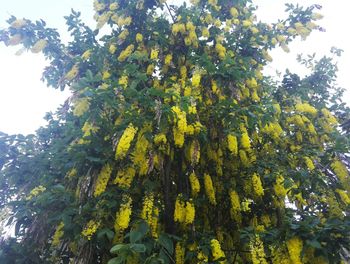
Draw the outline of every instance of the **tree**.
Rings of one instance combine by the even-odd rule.
[[[336,66],[332,57],[300,59],[311,71],[305,78],[287,71],[280,85],[261,72],[272,59],[268,51],[278,46],[288,52],[288,43],[298,37],[305,39],[313,29],[322,30],[314,21],[321,18],[318,5],[305,8],[287,4],[289,17],[271,25],[257,21],[254,15],[255,7],[248,0],[196,0],[177,6],[170,6],[163,0],[157,1],[95,0],[97,28],[93,31],[81,21],[79,12],[73,11],[66,19],[72,39],[67,45],[60,42],[58,31],[46,27],[43,21],[32,22],[26,19],[9,18],[9,28],[1,30],[0,39],[7,45],[22,45],[24,50],[43,53],[50,63],[44,70],[43,78],[51,87],[71,90],[73,94],[55,114],[47,114],[48,127],[38,129],[36,135],[0,135],[1,207],[10,206],[13,212],[8,224],[15,224],[15,238],[1,242],[0,260],[4,263],[277,263],[337,263],[341,262],[342,248],[349,249],[349,221],[350,189],[349,164],[346,160],[350,142],[338,125],[349,119],[349,110],[341,100],[343,90],[335,86]],[[109,27],[108,33],[99,38],[100,29]],[[333,48],[333,54],[341,53]]]

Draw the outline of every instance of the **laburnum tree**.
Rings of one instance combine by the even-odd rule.
[[[313,30],[323,30],[317,24],[320,6],[316,5],[305,8],[287,4],[288,17],[271,24],[259,22],[254,14],[256,7],[248,0],[196,0],[176,6],[168,4],[165,0],[94,0],[96,29],[91,29],[81,21],[79,12],[73,11],[66,19],[72,39],[66,44],[62,43],[57,30],[46,27],[44,22],[10,17],[9,27],[0,31],[0,40],[7,45],[19,45],[21,51],[42,52],[49,62],[43,73],[43,79],[51,87],[70,90],[73,94],[55,113],[46,114],[47,126],[28,136],[0,134],[0,205],[11,214],[7,224],[14,227],[14,236],[2,240],[0,246],[0,263],[7,263],[254,263],[292,264],[305,263],[346,263],[344,254],[350,245],[350,217],[349,139],[340,126],[349,118],[349,110],[341,100],[343,91],[335,82],[337,68],[333,58],[342,51],[333,48],[333,57],[299,59],[310,71],[304,78],[287,71],[280,83],[262,73],[263,69],[272,59],[269,53],[274,47],[289,51],[288,44],[295,38],[305,39]]]

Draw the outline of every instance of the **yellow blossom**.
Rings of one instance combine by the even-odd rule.
[[[130,196],[126,195],[124,195],[122,199],[123,201],[118,212],[116,214],[116,218],[114,226],[116,232],[118,232],[124,230],[128,228],[132,211],[132,200]]]
[[[181,244],[180,242],[177,242],[175,248],[175,264],[185,264],[185,249]]]
[[[237,18],[239,14],[237,9],[235,7],[231,7],[230,12],[230,13],[233,18]]]
[[[254,173],[252,177],[252,183],[253,189],[255,194],[259,197],[264,195],[264,191],[261,180],[260,176],[256,173]]]
[[[114,10],[118,9],[118,7],[119,7],[117,2],[113,2],[115,3],[111,3],[109,6],[109,9],[112,11],[116,11]]]
[[[252,22],[249,20],[243,20],[242,23],[243,27],[249,28],[248,27],[252,26]]]
[[[134,168],[132,167],[128,167],[126,168],[125,168],[118,170],[117,175],[113,183],[123,188],[129,188],[135,176],[136,172]]]
[[[288,240],[286,244],[287,244],[287,248],[289,253],[290,258],[293,264],[302,264],[301,259],[301,254],[303,247],[303,242],[300,238],[295,236]]]
[[[247,132],[244,132],[241,137],[241,144],[244,149],[250,149],[251,145],[249,136]]]
[[[40,185],[32,189],[28,196],[27,195],[26,200],[29,200],[36,196],[37,196],[46,190],[46,188],[44,186]]]
[[[140,43],[143,41],[143,35],[141,33],[137,33],[136,36],[136,40],[139,44]]]
[[[211,254],[212,252],[213,260],[215,261],[222,258],[225,258],[225,254],[221,248],[219,241],[215,239],[212,239],[210,242]],[[221,264],[226,263],[226,261],[220,261]]]
[[[82,55],[81,58],[84,60],[88,60],[90,58],[91,54],[91,50],[90,49],[86,50]]]
[[[32,52],[34,53],[38,53],[40,52],[47,46],[48,42],[46,40],[42,39],[39,40],[35,43],[31,49]]]
[[[116,46],[113,44],[112,43],[109,47],[109,53],[114,54],[116,50]]]
[[[200,83],[201,77],[202,76],[198,73],[194,73],[192,77],[192,84],[194,87],[198,87]]]
[[[192,172],[189,176],[189,179],[191,187],[191,192],[193,197],[196,197],[197,195],[200,191],[200,183],[195,173],[196,172]]]
[[[165,144],[167,143],[167,139],[165,134],[161,133],[162,134],[158,134],[154,136],[154,142],[156,145],[160,145]]]
[[[81,234],[89,240],[91,240],[92,236],[95,234],[100,225],[100,222],[97,222],[93,220],[90,220],[87,224],[83,230]]]
[[[155,48],[156,49],[152,49],[150,54],[150,58],[151,60],[155,60],[159,58],[158,57],[159,49]]]
[[[235,157],[238,153],[238,148],[237,137],[233,135],[229,134],[227,137],[228,149],[230,150],[231,154],[235,155]]]
[[[210,203],[213,205],[216,205],[215,190],[213,186],[212,180],[209,174],[205,173],[204,176],[204,183],[205,191]]]
[[[65,76],[65,80],[66,78],[69,82],[70,81],[75,78],[78,74],[79,70],[78,64],[75,64],[71,69]]]
[[[54,235],[53,234],[51,245],[55,247],[57,247],[60,243],[60,241],[62,237],[64,234],[63,227],[64,229],[64,224],[65,223],[61,222],[60,223],[56,228]]]
[[[102,168],[99,174],[95,185],[94,196],[96,197],[102,194],[105,190],[111,175],[112,169],[112,167],[107,162]]]
[[[13,28],[18,29],[23,27],[27,24],[27,20],[23,19],[16,19],[16,20],[12,22],[10,26]]]
[[[203,27],[201,32],[202,36],[202,37],[209,38],[210,34],[208,28],[207,27]]]
[[[102,75],[102,79],[105,80],[110,78],[111,76],[111,75],[108,71],[104,71]]]
[[[137,128],[134,127],[132,123],[130,123],[128,127],[125,130],[119,141],[116,150],[116,152],[115,159],[124,158],[126,154],[130,147],[130,145],[137,131]]]
[[[167,54],[165,57],[164,61],[165,65],[170,65],[172,60],[172,54]]]
[[[118,61],[122,62],[126,60],[132,53],[134,50],[134,45],[130,44],[132,45],[129,45],[126,49],[121,52],[118,58]]]
[[[281,175],[277,175],[276,179],[276,183],[274,185],[274,191],[276,195],[277,196],[283,199],[286,195],[287,194],[287,190],[284,187],[284,177]]]
[[[218,43],[215,46],[216,52],[217,52],[220,59],[224,59],[226,54],[226,49],[222,44]]]
[[[123,30],[118,36],[119,41],[120,40],[124,40],[128,37],[129,33],[128,29]]]
[[[119,78],[118,83],[120,85],[125,89],[128,85],[128,76],[124,75],[123,75]]]
[[[146,73],[148,75],[152,75],[154,71],[155,67],[153,64],[149,64],[147,68]]]
[[[90,106],[90,99],[88,97],[85,97],[81,98],[77,98],[75,101],[75,102],[73,110],[73,115],[78,116],[78,117],[83,115],[86,111],[87,112]]]
[[[267,264],[265,252],[263,243],[258,235],[256,235],[255,238],[255,240],[250,243],[251,252],[252,262],[254,264]]]
[[[304,157],[304,160],[307,167],[310,171],[314,170],[315,168],[313,161],[308,157]]]
[[[340,197],[344,204],[349,205],[350,205],[350,198],[349,194],[345,191],[340,189],[336,189],[336,191]]]
[[[297,103],[295,107],[297,111],[303,113],[307,113],[313,116],[316,116],[317,114],[317,110],[316,108],[312,106],[307,103],[299,103],[298,105]]]

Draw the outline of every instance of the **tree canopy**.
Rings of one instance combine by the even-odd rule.
[[[57,111],[46,115],[48,125],[29,136],[0,134],[0,207],[10,213],[8,225],[14,224],[14,237],[0,240],[0,263],[7,263],[252,263],[340,263],[350,244],[350,217],[349,138],[340,125],[348,122],[350,111],[342,100],[343,89],[336,86],[336,57],[342,51],[332,48],[332,55],[318,60],[311,56],[298,59],[310,71],[304,78],[287,71],[280,83],[262,72],[272,59],[269,53],[274,47],[289,51],[288,44],[296,38],[306,39],[313,30],[323,30],[317,24],[320,6],[301,7],[290,4],[286,6],[287,18],[271,24],[258,21],[255,15],[256,7],[248,0],[192,0],[177,6],[167,4],[166,0],[94,0],[96,29],[88,28],[80,18],[80,13],[73,10],[66,19],[71,41],[62,44],[58,31],[47,27],[45,22],[11,17],[7,28],[0,31],[0,41],[8,45],[20,45],[20,51],[42,52],[49,62],[43,73],[43,80],[54,89],[71,89],[72,95]]]

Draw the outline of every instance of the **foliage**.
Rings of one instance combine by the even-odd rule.
[[[256,21],[254,6],[248,0],[196,0],[177,6],[168,5],[164,0],[95,0],[97,28],[93,31],[80,20],[80,13],[73,11],[66,19],[72,39],[68,44],[62,44],[56,30],[47,28],[43,21],[32,22],[26,19],[9,18],[9,28],[0,31],[0,40],[7,45],[22,45],[21,51],[42,52],[50,62],[42,77],[51,87],[71,90],[72,95],[56,113],[47,115],[48,126],[29,136],[0,134],[0,205],[13,211],[8,224],[15,226],[15,237],[0,242],[0,263],[275,263],[336,263],[340,261],[342,248],[349,248],[349,229],[350,182],[347,157],[350,142],[338,125],[349,119],[349,111],[341,99],[343,91],[335,85],[336,65],[331,57],[298,59],[311,70],[305,78],[287,71],[280,85],[261,72],[272,59],[268,51],[278,46],[288,52],[288,43],[298,37],[305,39],[313,29],[322,30],[315,22],[320,17],[317,5],[306,8],[287,4],[288,18],[271,24]],[[99,30],[109,26],[109,32],[99,38]],[[333,48],[335,56],[342,52]]]

